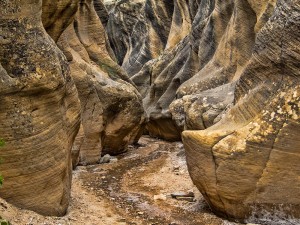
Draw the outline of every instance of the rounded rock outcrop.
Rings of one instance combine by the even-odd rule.
[[[234,104],[219,122],[203,131],[183,131],[183,140],[186,151],[189,171],[193,181],[201,192],[215,213],[233,220],[256,223],[267,221],[291,223],[299,223],[300,216],[299,201],[300,188],[298,182],[300,171],[299,161],[300,153],[300,144],[299,140],[300,130],[299,104],[300,100],[299,57],[299,34],[294,31],[300,29],[300,25],[297,19],[300,11],[299,1],[283,1],[279,0],[273,14],[257,34],[253,52],[236,85],[234,93]]]
[[[82,164],[91,164],[99,162],[101,155],[106,154],[115,155],[124,152],[129,144],[136,142],[141,135],[144,121],[144,113],[141,96],[134,85],[130,80],[127,74],[114,60],[114,54],[110,47],[106,32],[102,23],[94,8],[94,1],[81,1],[73,23],[63,32],[58,42],[59,46],[67,57],[70,65],[71,75],[75,82],[79,95],[82,110],[81,123],[81,128],[76,140],[73,150],[74,154],[74,158],[73,162],[77,162],[78,153]]]
[[[70,76],[70,71],[65,57],[44,29],[41,21],[42,1],[38,0],[20,0],[18,1],[0,1],[0,99],[1,103],[0,118],[1,122],[0,131],[0,137],[6,141],[5,146],[1,148],[0,156],[1,160],[0,171],[4,178],[4,184],[0,191],[0,196],[19,207],[29,209],[45,215],[61,216],[65,214],[69,203],[72,173],[71,158],[71,148],[80,124],[80,106],[76,88]]]

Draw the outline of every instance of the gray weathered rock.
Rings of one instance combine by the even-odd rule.
[[[142,10],[145,4],[145,0],[141,1],[142,0],[128,1],[117,1],[113,8],[109,13],[109,18],[108,23],[106,29],[109,35],[108,35],[111,46],[117,58],[119,65],[122,65],[124,59],[126,55],[130,48],[130,39],[133,32],[134,32],[136,23],[144,20]]]
[[[127,53],[122,65],[124,69],[128,72],[129,76],[136,74],[142,68],[144,64],[150,60],[158,57],[164,50],[168,40],[168,36],[171,28],[172,17],[173,9],[174,11],[173,1],[165,0],[160,1],[150,0],[146,0],[143,16],[135,25],[130,39],[130,47]]]

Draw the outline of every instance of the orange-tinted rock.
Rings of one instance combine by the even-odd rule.
[[[1,103],[0,116],[1,123],[0,130],[0,137],[4,139],[6,143],[1,149],[0,154],[1,161],[0,168],[1,174],[4,178],[4,184],[0,191],[0,196],[19,207],[33,210],[41,214],[59,216],[65,214],[69,203],[72,171],[71,162],[71,148],[75,137],[78,131],[80,122],[80,106],[76,88],[70,76],[69,68],[65,57],[45,31],[42,25],[41,16],[42,4],[40,0],[0,1],[0,9],[0,99]]]

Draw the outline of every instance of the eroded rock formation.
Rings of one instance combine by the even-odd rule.
[[[64,1],[43,0],[42,2],[43,6],[42,19],[44,27],[47,31],[48,34],[52,37],[54,41],[57,41],[60,36],[65,29],[73,22],[74,16],[78,9],[78,6],[79,0],[62,0]]]
[[[299,102],[300,96],[299,61],[300,57],[299,42],[299,23],[300,5],[299,1],[283,1],[279,0],[274,12],[266,24],[257,22],[254,31],[258,31],[252,53],[247,64],[243,68],[234,92],[234,105],[229,111],[218,123],[203,131],[184,131],[183,138],[186,150],[188,166],[192,179],[209,203],[212,209],[218,214],[233,219],[244,221],[259,222],[260,219],[268,219],[272,221],[287,221],[291,223],[300,218],[299,209],[299,197],[300,189],[297,181],[300,173],[299,158],[300,143],[298,138],[300,134]],[[254,2],[249,3],[256,15],[262,15],[262,13]],[[267,8],[266,6],[271,3],[266,1],[264,6],[260,4],[260,9]],[[188,86],[184,85],[181,91],[188,90]],[[201,98],[205,97],[205,92],[201,92]],[[196,88],[201,90],[201,85]],[[203,101],[198,103],[205,105]],[[269,218],[264,218],[267,214]]]
[[[79,127],[79,112],[81,104],[81,127],[73,147],[73,167],[77,164],[79,156],[82,164],[97,163],[102,153],[118,154],[126,150],[127,145],[136,142],[141,134],[144,122],[144,107],[147,118],[147,129],[151,135],[169,140],[180,140],[182,130],[190,176],[216,214],[235,220],[255,222],[267,214],[273,219],[291,220],[300,217],[299,187],[298,183],[300,172],[299,162],[300,136],[299,99],[300,88],[299,73],[299,26],[300,0],[265,0],[261,1],[243,0],[175,0],[171,1],[137,0],[133,1],[123,0],[109,6],[109,16],[102,0],[52,1],[20,0],[15,1],[0,1],[0,62],[0,81],[1,117],[0,136],[7,142],[1,153],[4,163],[0,165],[0,170],[5,178],[5,188],[0,190],[0,194],[16,205],[34,210],[44,214],[59,215],[64,213],[68,204],[70,184],[70,150]],[[63,55],[41,26],[42,21],[47,31],[62,51]]]
[[[118,64],[121,66],[126,55],[130,48],[130,40],[131,36],[135,29],[135,25],[140,21],[144,21],[144,19],[142,11],[145,4],[145,0],[137,0],[133,1],[119,1],[115,3],[110,12],[108,22],[106,29],[109,35],[109,40],[117,58]]]
[[[173,1],[164,0],[160,1],[148,0],[145,3],[143,16],[135,25],[132,32],[130,40],[130,47],[127,52],[122,65],[124,69],[128,72],[129,76],[133,76],[135,74],[140,71],[144,64],[150,60],[158,57],[163,51],[167,43],[168,35],[170,31],[172,20],[172,16],[174,8],[174,5]]]
[[[204,130],[202,131],[185,131],[183,135],[191,177],[206,198],[213,210],[220,215],[245,221],[256,217],[261,218],[265,212],[272,216],[281,212],[282,219],[299,218],[299,202],[296,196],[300,194],[298,185],[289,188],[290,181],[296,185],[300,170],[296,162],[299,154],[299,81],[299,0],[281,1],[267,0],[258,2],[242,0],[220,1],[174,1],[173,8],[167,11],[172,13],[172,21],[167,20],[161,27],[158,22],[139,21],[136,25],[147,24],[141,30],[135,29],[141,39],[129,51],[129,58],[123,61],[123,67],[128,71],[143,97],[143,103],[148,119],[147,128],[151,135],[171,140],[180,139],[181,130]],[[155,4],[151,1],[146,1],[145,11],[158,12]],[[162,32],[157,36],[158,26]],[[132,34],[131,41],[138,35]],[[151,17],[152,21],[157,21],[156,17]],[[156,37],[164,38],[165,42]]]
[[[76,154],[80,154],[82,164],[89,164],[98,162],[102,154],[108,153],[113,155],[118,154],[126,150],[127,145],[136,141],[141,133],[141,128],[144,121],[144,113],[142,105],[141,96],[128,77],[126,73],[114,60],[114,54],[109,45],[105,30],[95,10],[93,1],[81,1],[79,8],[74,21],[65,31],[62,35],[58,43],[69,61],[71,70],[71,74],[78,90],[82,109],[82,128],[79,133],[74,149],[74,163],[76,160]]]
[[[0,153],[1,162],[0,170],[5,180],[4,186],[0,190],[0,196],[20,207],[30,209],[46,215],[63,215],[67,209],[70,195],[71,173],[71,148],[80,124],[80,106],[76,88],[70,76],[70,72],[65,57],[45,31],[41,22],[42,0],[20,0],[18,1],[0,1],[0,99],[1,103],[0,110],[0,137],[4,139],[6,143]]]

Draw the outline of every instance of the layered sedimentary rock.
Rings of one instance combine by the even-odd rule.
[[[30,209],[46,215],[63,215],[67,209],[70,195],[71,173],[71,148],[80,124],[80,104],[75,86],[70,76],[70,72],[65,57],[45,31],[42,25],[41,16],[42,1],[38,0],[21,0],[19,1],[0,1],[0,99],[1,103],[0,110],[0,137],[4,139],[6,143],[1,149],[0,156],[1,160],[0,169],[5,181],[3,186],[0,190],[0,196],[20,207]]]
[[[80,153],[81,163],[85,164],[89,164],[98,162],[102,154],[108,153],[114,155],[122,152],[126,150],[127,145],[136,141],[141,133],[141,126],[144,120],[144,113],[142,105],[141,96],[128,77],[125,71],[113,60],[114,56],[109,44],[104,27],[95,10],[93,1],[81,1],[79,8],[74,21],[65,31],[62,35],[58,43],[69,61],[72,76],[78,89],[82,110],[82,125],[74,147],[74,162],[76,162],[76,154]]]
[[[144,21],[144,15],[142,11],[145,4],[145,0],[136,0],[134,1],[119,1],[115,3],[112,9],[109,14],[108,23],[106,29],[109,35],[109,40],[112,48],[117,58],[118,64],[121,66],[126,55],[130,48],[130,38],[134,29],[135,25],[140,21]]]
[[[144,97],[143,103],[149,122],[147,128],[152,135],[170,140],[180,140],[180,129],[171,119],[171,115],[168,109],[166,111],[164,100],[169,105],[174,98],[178,83],[175,82],[175,87],[173,95],[163,95],[169,85],[174,87],[169,78],[175,76],[180,69],[182,64],[186,59],[187,54],[183,53],[189,49],[187,36],[191,30],[191,23],[193,16],[190,14],[188,2],[179,0],[178,1],[168,2],[163,1],[159,3],[151,1],[146,2],[145,10],[147,29],[141,26],[133,34],[131,38],[131,42],[135,43],[135,46],[131,45],[131,49],[128,53],[128,58],[124,61],[123,66],[132,76],[131,78],[138,88],[141,93]],[[134,26],[136,27],[144,23],[141,21]],[[163,101],[158,101],[162,97]],[[162,56],[163,50],[165,52]]]
[[[136,23],[135,30],[130,38],[132,44],[123,62],[123,67],[128,71],[143,97],[143,103],[148,119],[147,128],[151,135],[171,140],[180,139],[181,130],[204,130],[202,131],[185,131],[183,135],[191,177],[206,198],[213,210],[220,215],[243,221],[254,221],[255,217],[262,219],[263,214],[268,214],[274,220],[280,214],[283,220],[299,217],[299,202],[296,197],[300,192],[297,182],[300,170],[296,162],[299,156],[299,74],[299,1],[281,1],[267,0],[258,2],[242,0],[220,1],[174,1],[168,11],[172,16],[172,21],[167,20],[162,26],[158,22],[152,23],[145,19]],[[152,1],[146,1],[145,11],[152,12],[157,16],[159,10]],[[160,21],[157,17],[151,16],[152,21]],[[163,32],[157,33],[158,28]]]
[[[140,71],[144,64],[150,60],[158,57],[164,50],[168,40],[168,36],[171,28],[172,20],[172,16],[174,9],[174,5],[173,1],[163,0],[161,1],[147,0],[144,7],[143,19],[139,20],[135,25],[131,34],[130,41],[130,46],[123,61],[122,67],[128,72],[129,76],[133,75]]]
[[[104,3],[103,0],[94,0],[93,2],[95,10],[102,23],[104,27],[106,26],[108,22],[109,16],[108,12]]]
[[[244,1],[174,1],[174,6],[171,25],[164,48],[164,53],[157,58],[148,62],[131,78],[144,97],[143,104],[149,120],[148,129],[152,134],[169,140],[180,139],[180,132],[185,129],[204,129],[218,122],[232,105],[235,85],[243,69],[247,64],[251,56],[256,35],[269,18],[273,11],[275,2],[271,1],[258,5]],[[148,31],[146,37],[153,37]],[[138,58],[143,54],[137,53]],[[163,120],[163,126],[160,125]]]
[[[52,37],[54,41],[57,41],[60,36],[65,29],[69,25],[73,22],[74,16],[77,11],[78,7],[79,0],[62,0],[64,1],[43,0],[42,2],[43,6],[42,19],[44,27],[47,31],[48,34]]]
[[[252,53],[246,65],[241,71],[234,93],[234,105],[218,123],[203,131],[185,131],[182,136],[186,150],[188,165],[191,177],[214,211],[218,214],[235,220],[257,222],[264,220],[276,222],[282,221],[294,224],[299,223],[300,214],[299,201],[300,188],[299,184],[300,167],[298,162],[300,157],[300,126],[299,109],[300,95],[299,62],[300,58],[299,39],[300,22],[299,24],[300,6],[299,1],[285,1],[279,0],[272,15],[267,23],[260,23],[259,18],[254,27],[254,31],[258,31]],[[275,3],[265,1],[263,5],[254,2],[248,2],[257,18],[263,17],[262,9],[267,9],[267,6]],[[188,91],[188,85],[183,85],[181,92]],[[196,88],[201,90],[201,85],[190,89]],[[201,98],[206,97],[202,91]],[[203,100],[200,104],[204,105]]]

